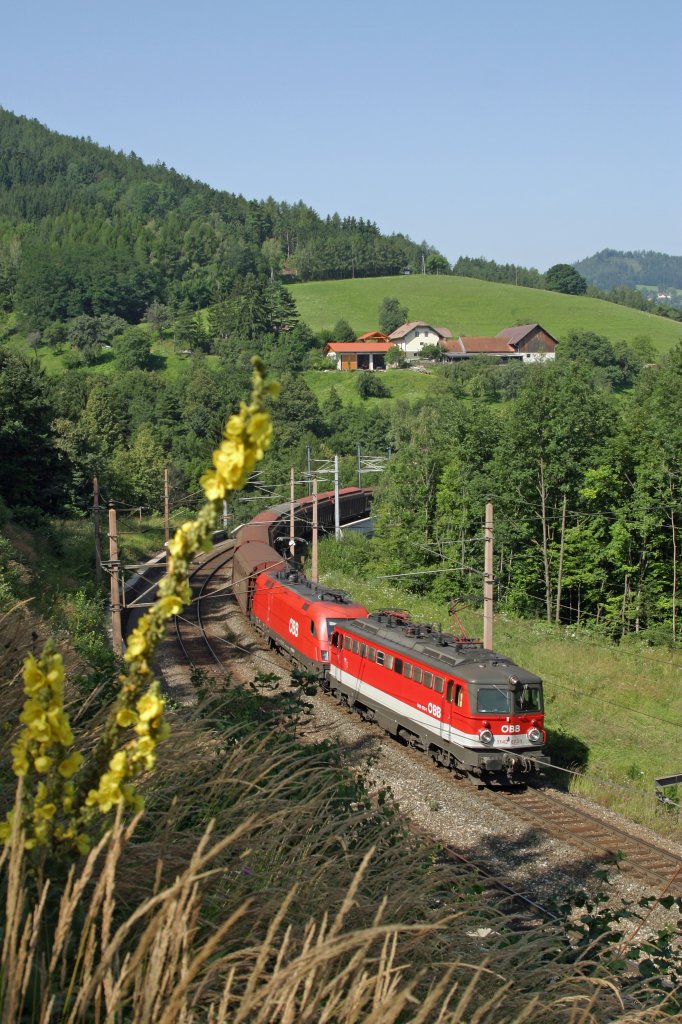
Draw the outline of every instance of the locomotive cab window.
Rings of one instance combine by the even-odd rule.
[[[314,620],[310,620],[310,631],[312,635],[312,636],[316,637],[317,635],[316,628]]]
[[[448,680],[446,692],[446,701],[452,704],[453,696],[453,691],[454,685],[452,680]]]
[[[339,646],[340,634],[334,631],[331,637],[331,643],[334,648],[338,648]]]
[[[480,687],[477,696],[477,713],[492,713],[507,714],[509,711],[509,693],[497,687]]]
[[[455,691],[455,705],[461,708],[463,705],[464,689],[461,684],[457,684]]]
[[[542,700],[540,688],[537,686],[523,686],[519,685],[514,692],[514,711],[518,713],[529,712],[540,712],[542,709]]]

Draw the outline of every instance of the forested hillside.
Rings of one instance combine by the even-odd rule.
[[[86,140],[70,138],[50,131],[39,123],[0,109],[0,310],[16,309],[34,330],[79,315],[115,315],[136,324],[152,302],[193,310],[229,298],[248,275],[274,277],[283,271],[300,280],[398,273],[407,267],[422,268],[422,260],[447,266],[447,262],[427,245],[418,246],[402,235],[383,236],[373,222],[336,216],[323,219],[302,202],[291,205],[271,199],[253,201],[197,183],[162,164],[148,166],[134,154],[116,153]]]
[[[604,290],[619,287],[635,288],[641,285],[664,291],[674,288],[682,290],[682,256],[673,256],[652,251],[642,251],[626,252],[609,249],[605,249],[592,256],[577,262],[574,266],[590,284]]]

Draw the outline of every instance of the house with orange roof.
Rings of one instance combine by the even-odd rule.
[[[504,361],[519,360],[527,363],[555,359],[557,340],[539,324],[526,324],[502,329],[496,336],[460,336],[456,339],[452,339],[442,344],[447,359],[455,360],[470,358],[477,355],[488,355]]]
[[[336,367],[340,370],[369,370],[386,369],[385,357],[392,344],[386,335],[377,331],[362,335],[355,342],[330,342],[326,344],[323,353],[336,361]]]

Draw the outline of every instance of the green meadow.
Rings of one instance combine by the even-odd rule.
[[[667,351],[682,338],[682,324],[648,313],[585,296],[573,296],[462,277],[419,275],[404,276],[304,283],[289,286],[301,317],[313,330],[331,329],[340,318],[347,320],[358,334],[378,328],[378,311],[380,303],[387,296],[396,297],[407,307],[410,320],[424,320],[434,325],[448,327],[454,335],[494,335],[504,327],[527,323],[540,323],[560,341],[572,330],[589,330],[605,336],[612,342],[619,340],[632,341],[638,337],[648,337],[660,351]]]

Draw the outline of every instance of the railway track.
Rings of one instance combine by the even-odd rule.
[[[546,787],[530,786],[516,790],[481,788],[478,794],[481,800],[494,803],[507,813],[527,821],[535,828],[622,872],[637,876],[659,893],[682,896],[682,857],[596,816]],[[234,645],[220,636],[217,620],[211,621],[210,602],[215,602],[213,614],[217,613],[220,600],[220,617],[224,617],[226,605],[234,604],[228,587],[231,579],[233,543],[229,541],[219,545],[196,565],[190,576],[193,599],[191,606],[175,622],[175,639],[184,661],[193,667],[231,671],[230,661],[237,652],[242,657],[251,653],[263,661],[280,664],[286,671],[290,666],[288,660],[273,653],[257,650],[251,643]],[[507,886],[479,864],[469,860],[451,846],[445,845],[443,855],[449,862],[478,872],[482,877],[482,888],[492,888],[518,912],[520,908],[528,921],[550,920],[555,916],[528,896]],[[429,763],[423,754],[405,748],[408,756],[418,758],[429,771]],[[477,788],[474,781],[453,778],[453,784]]]
[[[556,838],[563,840],[624,872],[636,875],[654,888],[674,896],[682,895],[682,857],[601,818],[559,796],[549,788],[533,785],[524,790],[482,789],[481,796],[487,801],[496,803],[506,809],[513,808],[514,813]]]
[[[205,602],[216,600],[226,601],[230,595],[229,587],[231,582],[233,542],[227,541],[217,545],[208,556],[197,562],[189,577],[192,594],[192,602],[180,617],[174,619],[175,640],[185,661],[193,668],[225,667],[224,653],[218,650],[215,641],[206,628],[207,611]]]

